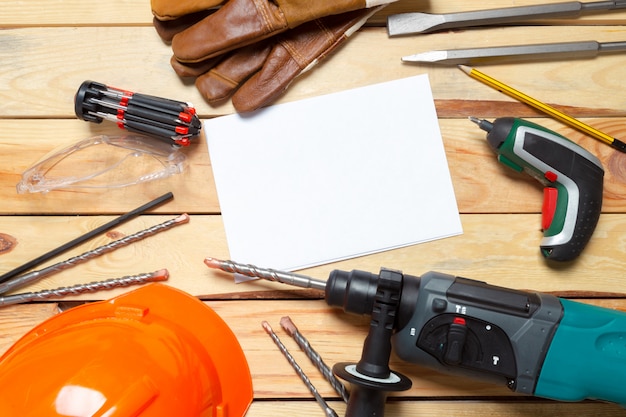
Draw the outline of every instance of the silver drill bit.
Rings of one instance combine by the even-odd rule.
[[[154,272],[111,279],[66,287],[62,287],[50,290],[44,290],[36,292],[29,292],[0,297],[0,306],[7,306],[26,302],[44,300],[52,298],[60,298],[65,296],[110,289],[118,287],[123,287],[148,283],[167,280],[169,276],[167,269],[162,269]]]
[[[94,258],[135,242],[189,221],[189,215],[183,214],[175,218],[130,235],[120,239],[73,257],[37,271],[33,271],[0,284],[0,294],[3,294],[46,277],[54,273],[73,267],[90,259]]]
[[[207,266],[214,269],[219,269],[226,272],[233,273],[237,273],[248,277],[259,278],[304,288],[309,288],[324,291],[326,287],[326,282],[303,275],[266,268],[262,268],[252,265],[239,263],[229,260],[220,260],[209,257],[203,261]]]
[[[280,326],[293,338],[296,343],[335,390],[342,398],[347,403],[349,399],[349,394],[345,386],[340,380],[336,378],[331,369],[323,360],[317,351],[312,347],[310,343],[300,332],[288,315],[280,319]]]
[[[327,417],[339,417],[336,413],[328,404],[320,394],[290,353],[273,330],[267,321],[263,321],[262,325],[264,329],[271,338],[304,383],[315,398]]]
[[[615,0],[584,3],[573,1],[558,3],[500,8],[463,12],[440,14],[418,13],[404,13],[388,16],[388,33],[390,37],[402,35],[408,35],[422,33],[427,33],[438,30],[491,25],[518,22],[536,19],[554,18],[577,17],[584,12],[593,12],[626,8],[626,0]]]

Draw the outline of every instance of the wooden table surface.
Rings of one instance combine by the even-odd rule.
[[[368,324],[367,318],[350,316],[331,309],[313,294],[267,282],[234,285],[229,275],[210,270],[202,262],[206,256],[228,258],[228,250],[205,142],[202,138],[186,150],[190,164],[184,174],[146,184],[119,189],[56,191],[45,194],[17,194],[15,188],[22,172],[51,150],[99,134],[117,135],[120,131],[111,123],[96,125],[75,119],[73,97],[80,83],[88,79],[134,91],[193,102],[204,119],[234,112],[229,102],[214,108],[203,101],[190,81],[179,79],[169,67],[170,49],[154,33],[149,1],[111,0],[104,2],[29,0],[2,0],[0,12],[0,273],[5,272],[171,190],[175,199],[84,244],[49,264],[188,212],[190,222],[37,282],[24,290],[39,290],[167,268],[172,274],[168,284],[200,297],[219,313],[237,335],[250,363],[255,399],[249,411],[249,417],[278,415],[321,416],[320,408],[259,325],[265,319],[279,331],[279,318],[289,314],[327,363],[358,360]],[[454,67],[401,64],[401,56],[434,49],[579,40],[626,41],[626,11],[588,15],[577,19],[545,21],[541,24],[471,29],[389,39],[384,24],[386,15],[403,11],[448,12],[541,3],[537,0],[401,0],[376,17],[333,56],[295,82],[280,103],[419,74],[429,74],[464,231],[463,235],[300,271],[323,280],[333,268],[378,271],[382,265],[416,275],[433,270],[486,281],[497,285],[541,291],[613,308],[626,308],[626,156],[477,82]],[[572,139],[599,157],[605,168],[603,212],[590,244],[576,262],[549,266],[539,253],[542,190],[537,182],[498,165],[480,130],[467,123],[470,115],[487,118],[508,116],[527,117]],[[626,55],[608,54],[597,58],[482,66],[483,71],[618,138],[626,139]],[[513,416],[626,415],[620,406],[595,402],[566,404],[512,394],[507,388],[438,373],[393,358],[390,366],[412,378],[412,389],[392,396],[386,410],[387,416],[476,416],[501,415]],[[0,354],[32,327],[59,312],[59,304],[50,301],[0,308]],[[346,408],[287,335],[280,335],[320,392],[342,416]],[[75,301],[106,299],[129,289],[79,296]]]

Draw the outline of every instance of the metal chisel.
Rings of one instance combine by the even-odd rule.
[[[427,33],[439,30],[475,26],[482,26],[518,22],[528,20],[547,18],[555,18],[576,17],[585,12],[604,11],[626,8],[626,0],[617,0],[613,1],[602,1],[582,3],[577,1],[549,4],[513,7],[443,14],[416,13],[402,13],[388,16],[388,33],[390,37],[423,33]]]
[[[626,41],[601,43],[596,41],[579,41],[577,42],[570,42],[489,47],[460,49],[440,50],[429,51],[402,57],[402,62],[425,63],[448,65],[464,64],[468,65],[526,60],[548,60],[578,58],[590,58],[602,53],[626,51]]]

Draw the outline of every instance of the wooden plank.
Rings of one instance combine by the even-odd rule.
[[[311,268],[300,272],[324,280],[332,269],[378,271],[382,266],[401,270],[410,275],[420,275],[431,270],[485,281],[506,287],[571,294],[626,294],[623,271],[626,267],[623,231],[626,227],[626,218],[619,214],[605,214],[601,218],[593,238],[579,259],[571,263],[554,265],[546,263],[539,253],[540,233],[538,229],[540,214],[479,214],[462,216],[463,235]],[[169,284],[193,294],[207,298],[242,297],[275,297],[277,289],[286,296],[295,290],[285,285],[263,281],[234,285],[230,274],[209,270],[203,263],[204,257],[229,258],[222,222],[219,216],[192,215],[190,222],[58,273],[24,290],[48,289],[167,268],[171,275]],[[0,255],[1,272],[6,272],[110,220],[110,216],[1,216],[0,233],[12,237],[17,243]],[[164,221],[171,217],[161,215],[148,215],[131,221],[47,263],[55,263]],[[102,299],[117,294],[122,290],[113,290],[102,293],[83,295],[78,299]]]
[[[0,126],[7,129],[0,132],[0,198],[4,202],[0,206],[0,212],[7,214],[17,214],[37,213],[41,214],[84,213],[99,214],[124,213],[134,209],[169,191],[173,192],[174,199],[155,209],[154,212],[167,213],[219,213],[219,206],[206,145],[203,137],[180,151],[185,154],[187,163],[183,173],[137,186],[132,186],[115,189],[76,189],[58,190],[47,193],[35,193],[17,194],[16,185],[21,179],[22,173],[52,152],[75,144],[81,140],[100,135],[115,136],[124,135],[128,133],[117,128],[114,123],[95,124],[77,120],[31,119],[29,120],[0,120]],[[90,169],[89,162],[79,156],[79,170],[76,175],[83,177],[85,171]]]
[[[289,316],[325,362],[331,366],[335,363],[356,361],[360,358],[363,342],[367,334],[369,321],[366,317],[350,315],[328,307],[321,301],[215,301],[206,303],[223,319],[235,334],[245,354],[253,380],[254,396],[256,400],[289,399],[308,399],[311,395],[272,341],[261,327],[261,321],[265,320],[269,323],[322,396],[335,400],[339,399],[337,395],[287,334],[281,329],[279,322],[282,317]],[[391,369],[404,374],[412,380],[413,386],[407,391],[392,394],[390,404],[399,404],[393,399],[411,400],[411,404],[417,404],[440,397],[452,400],[488,400],[492,405],[502,400],[519,400],[527,397],[514,393],[500,385],[442,373],[416,365],[407,363],[392,355],[390,362]],[[4,353],[20,336],[45,319],[54,315],[54,304],[43,305],[31,304],[0,309],[0,324],[7,329],[7,336],[0,339],[0,354]],[[343,412],[340,402],[333,401],[333,405]],[[622,300],[620,305],[626,308],[626,301]]]
[[[0,214],[106,214],[127,212],[168,191],[172,191],[175,196],[174,200],[156,209],[157,213],[181,213],[212,214],[220,211],[211,165],[204,137],[199,138],[194,144],[183,150],[189,160],[185,173],[142,185],[110,190],[60,190],[45,194],[37,193],[17,194],[15,188],[23,172],[54,149],[70,145],[89,137],[101,134],[112,136],[123,134],[114,124],[104,122],[98,125],[77,120],[4,120],[0,119]],[[537,213],[541,211],[542,186],[528,175],[516,173],[498,163],[485,138],[485,133],[466,119],[440,119],[440,126],[459,210],[463,213]],[[615,151],[609,146],[550,119],[542,118],[533,120],[568,137],[599,157],[605,168],[603,213],[626,212],[626,155]],[[606,118],[582,119],[614,137],[626,138],[626,118]],[[474,113],[468,108],[467,115],[490,118],[485,113]],[[14,126],[20,126],[18,135]]]
[[[0,114],[5,118],[74,117],[73,96],[82,82],[89,79],[134,91],[193,102],[204,117],[233,113],[230,103],[213,107],[206,103],[189,80],[178,79],[169,65],[171,52],[150,27],[44,27],[0,30],[0,61],[12,63],[0,68]],[[507,44],[535,43],[578,40],[621,41],[626,38],[626,27],[585,26],[581,27],[533,27],[531,31],[524,27],[505,27],[473,31],[449,32],[418,37],[388,38],[384,28],[367,28],[360,32],[328,59],[299,78],[278,102],[286,102],[425,73],[429,74],[435,100],[491,100],[516,102],[470,78],[455,67],[404,64],[399,60],[402,56],[433,49],[488,46],[496,44],[505,38]],[[552,103],[596,110],[602,116],[608,109],[624,111],[626,99],[618,94],[625,71],[620,54],[607,54],[596,59],[538,62],[488,66],[487,73],[538,99]]]
[[[601,417],[620,417],[624,415],[624,410],[617,405],[594,403],[583,403],[571,404],[535,401],[509,402],[500,402],[493,400],[481,402],[470,400],[457,401],[433,400],[405,401],[397,401],[389,400],[385,408],[385,416],[390,417],[417,416],[430,417],[451,416],[476,417],[495,416],[526,417],[530,416],[541,417],[569,417],[573,415],[581,415]],[[282,415],[296,415],[300,417],[318,417],[322,411],[315,402],[290,401],[286,402],[274,401],[254,401],[246,417],[254,417]],[[344,415],[345,406],[337,400],[329,403],[340,416]]]
[[[56,1],[44,0],[31,0],[27,2],[16,0],[4,0],[0,15],[0,26],[87,25],[97,25],[101,26],[116,25],[145,25],[150,24],[152,17],[149,0],[139,1],[115,0],[104,2],[85,2],[77,0]],[[408,12],[449,13],[465,11],[539,4],[546,3],[540,0],[508,0],[504,1],[492,0],[483,1],[475,0],[457,0],[442,2],[435,2],[423,0],[401,0],[391,4],[381,12],[371,19],[371,24],[385,24],[387,15]],[[562,24],[618,24],[626,18],[626,13],[619,11],[608,13],[597,13],[576,18],[544,20],[541,23]],[[33,16],[37,16],[36,22],[33,21]],[[41,14],[42,9],[47,12]]]

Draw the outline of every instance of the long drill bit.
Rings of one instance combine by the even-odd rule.
[[[345,386],[340,380],[336,378],[331,369],[323,360],[318,352],[312,347],[310,343],[301,333],[293,322],[290,317],[286,316],[280,319],[280,326],[293,338],[296,343],[335,390],[342,398],[347,403],[349,399],[349,394]]]
[[[252,265],[239,263],[229,260],[221,260],[209,257],[203,261],[209,268],[218,269],[231,273],[237,273],[245,276],[273,281],[304,288],[310,288],[324,291],[326,287],[326,282],[309,277],[304,275],[267,268],[262,268]]]
[[[26,285],[55,273],[75,266],[88,260],[99,256],[153,235],[189,221],[189,214],[183,214],[175,218],[127,236],[120,239],[73,257],[37,271],[33,271],[13,279],[0,284],[0,295],[15,289]]]
[[[339,417],[336,413],[328,404],[320,394],[293,357],[281,341],[277,334],[273,330],[267,321],[263,321],[262,325],[267,334],[268,334],[304,383],[315,398],[325,413],[329,417]]]
[[[123,287],[167,280],[169,276],[167,269],[162,269],[154,272],[122,277],[65,287],[49,290],[44,290],[36,292],[29,292],[0,297],[0,306],[7,306],[26,302],[44,300],[52,298],[60,298],[65,296],[110,289],[118,287]]]
[[[169,192],[151,201],[104,224],[34,259],[21,265],[14,269],[5,273],[0,276],[0,283],[5,282],[18,275],[58,255],[78,245],[83,243],[101,233],[133,218],[173,198],[173,194]]]

